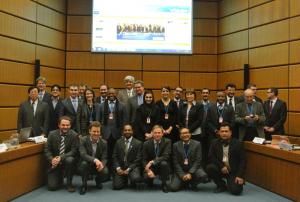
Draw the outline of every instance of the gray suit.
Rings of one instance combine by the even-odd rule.
[[[71,118],[72,122],[72,129],[76,131],[77,132],[78,132],[77,130],[76,121],[77,111],[75,111],[75,110],[72,103],[70,98],[67,98],[62,101],[62,107],[60,113],[60,117],[63,116],[67,116]],[[78,108],[81,103],[80,99],[78,97]]]
[[[138,99],[137,95],[134,96],[128,99],[126,109],[127,109],[128,117],[128,121],[132,124],[134,124],[137,108],[139,107],[138,103]]]
[[[245,136],[247,124],[248,124],[246,120],[245,119],[244,120],[245,116],[249,115],[247,103],[245,102],[243,102],[236,105],[235,116],[235,124],[236,122],[239,126],[239,140],[243,140]],[[252,105],[252,113],[253,115],[257,115],[259,116],[259,120],[256,122],[254,124],[258,134],[258,136],[264,138],[265,136],[263,128],[266,118],[264,112],[262,104],[259,102],[253,102]]]
[[[127,89],[123,89],[118,91],[118,95],[117,97],[119,101],[126,105],[127,102],[130,97],[128,97]],[[136,95],[135,91],[133,89],[132,93],[132,97]]]
[[[18,118],[17,127],[18,133],[23,128],[28,127],[32,127],[32,131],[31,136],[38,136],[42,134],[48,134],[49,122],[49,108],[47,103],[45,102],[38,101],[36,109],[35,115],[34,115],[32,106],[30,100],[21,103],[18,114]]]

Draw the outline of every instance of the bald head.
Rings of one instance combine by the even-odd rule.
[[[252,103],[254,98],[254,91],[251,89],[247,89],[244,91],[244,95],[246,103]]]

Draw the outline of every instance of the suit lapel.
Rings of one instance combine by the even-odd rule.
[[[88,154],[91,155],[93,154],[92,144],[90,138],[91,137],[87,137],[87,146]],[[98,144],[97,147],[96,154],[98,149]]]
[[[70,98],[68,98],[67,101],[67,107],[69,107],[70,111],[73,113],[75,113],[75,110],[72,103]]]

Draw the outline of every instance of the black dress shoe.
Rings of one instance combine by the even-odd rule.
[[[162,187],[162,191],[165,193],[168,193],[169,191],[168,186],[167,185],[163,185]]]
[[[80,195],[84,195],[86,193],[87,189],[87,187],[86,186],[82,186],[80,190]]]
[[[97,182],[99,183],[96,183],[96,188],[100,190],[101,188],[102,190],[103,186],[101,182]]]
[[[217,187],[214,191],[214,193],[221,193],[226,191],[226,187],[222,186],[221,187]]]

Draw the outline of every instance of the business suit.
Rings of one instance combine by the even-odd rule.
[[[126,105],[128,100],[130,97],[128,95],[127,89],[122,89],[118,91],[118,94],[117,99],[122,103]],[[136,94],[134,90],[132,90],[132,94],[131,97],[135,96]]]
[[[91,108],[84,102],[80,105],[79,106],[77,111],[76,122],[78,123],[76,123],[78,134],[82,135],[83,136],[89,135],[89,126],[91,121],[95,121],[96,119],[96,110],[98,107],[98,103],[93,103],[92,107]]]
[[[71,100],[70,98],[67,98],[62,101],[62,105],[63,105],[60,112],[60,116],[67,116],[71,118],[71,124],[72,124],[71,128],[77,132],[78,132],[77,129],[76,123],[77,111],[79,107],[79,106],[81,103],[80,99],[78,97],[78,106],[77,110],[75,110]]]
[[[37,105],[36,108],[35,115],[34,113],[32,105],[29,99],[20,105],[18,113],[17,131],[20,132],[21,129],[24,128],[28,127],[32,127],[32,131],[31,136],[38,136],[42,134],[48,135],[49,123],[49,108],[47,103],[36,100],[35,101]]]
[[[266,120],[262,104],[258,102],[252,102],[252,114],[254,115],[258,115],[259,117],[258,121],[253,122],[252,124],[248,122],[245,120],[245,116],[251,115],[248,111],[248,106],[246,102],[242,102],[236,106],[235,115],[235,121],[239,126],[239,141],[248,140],[252,141],[253,137],[250,137],[248,133],[246,136],[246,132],[249,130],[249,126],[254,129],[254,133],[255,131],[259,137],[264,138],[265,136],[263,128],[265,120]]]
[[[90,173],[91,174],[95,174],[96,176],[95,180],[96,184],[100,184],[103,180],[107,178],[108,173],[108,169],[106,165],[107,163],[107,142],[101,138],[98,139],[95,155],[93,157],[93,150],[92,143],[90,135],[81,138],[79,148],[80,156],[79,171],[82,177],[83,186],[87,186],[87,179]],[[94,162],[95,158],[101,161],[104,167],[102,171],[100,172],[97,171]]]
[[[137,108],[141,105],[138,105],[138,96],[136,93],[136,95],[128,99],[126,108],[127,110],[128,115],[128,119],[129,123],[134,124]],[[143,95],[139,95],[142,96],[143,98]]]
[[[203,169],[201,165],[202,155],[201,143],[197,141],[193,140],[190,140],[188,144],[188,148],[186,153],[184,144],[186,144],[182,141],[179,141],[174,144],[173,145],[173,153],[172,153],[174,169],[174,173],[172,179],[171,186],[170,186],[172,191],[177,191],[181,188],[184,183],[182,179],[183,176],[189,173],[192,175],[192,179],[187,183],[189,183],[194,187],[203,180],[207,179],[207,176]],[[187,164],[186,166],[185,164],[185,159],[188,159]]]
[[[233,106],[232,106],[234,110],[236,110],[236,106],[240,103],[244,102],[244,96],[233,96],[232,98],[234,101]],[[229,99],[230,99],[227,95],[225,98],[225,104],[230,105],[229,103]]]
[[[175,102],[179,110],[183,104],[184,105],[185,102],[187,102],[183,99],[178,99],[178,100],[174,98],[173,99]]]
[[[49,93],[45,91],[44,95],[43,96],[42,101],[48,103],[52,101],[51,97],[52,99],[52,95]]]
[[[151,167],[150,169],[154,172],[155,175],[159,175],[163,185],[166,185],[166,182],[169,177],[170,171],[170,164],[171,146],[171,142],[170,140],[163,137],[160,141],[159,146],[159,150],[156,157],[154,139],[150,139],[145,142],[144,142],[142,150],[143,156],[143,168],[145,168],[149,161],[153,160],[154,162]],[[153,179],[149,179],[146,172],[144,172],[144,178],[149,185],[153,184]]]
[[[263,103],[262,99],[256,96],[254,96],[253,100],[262,104],[263,104]],[[240,98],[240,102],[244,102],[244,96],[241,96]]]
[[[134,184],[141,182],[142,178],[141,177],[142,152],[142,142],[132,137],[128,150],[127,154],[126,156],[125,149],[125,138],[120,138],[117,142],[114,148],[113,157],[113,166],[115,173],[113,180],[113,188],[117,190],[124,188],[127,184],[128,178],[129,178],[131,183]],[[123,170],[129,169],[129,173],[128,176],[121,176],[116,173],[116,169],[120,167]]]
[[[97,97],[96,98],[96,103],[101,104],[105,102],[106,98],[106,97],[99,96]]]
[[[62,184],[63,180],[63,170],[64,168],[67,178],[67,184],[70,185],[72,181],[72,177],[75,170],[75,159],[78,149],[78,140],[77,133],[71,129],[67,133],[64,141],[65,145],[65,152],[60,155],[60,151],[62,135],[60,129],[56,129],[58,130],[50,131],[44,150],[45,155],[49,164],[48,177],[48,190],[55,190]],[[57,156],[61,156],[61,162],[56,168],[51,168],[51,163],[52,159]]]
[[[59,129],[58,128],[58,123],[60,115],[60,112],[63,106],[62,107],[62,103],[61,99],[58,99],[57,103],[55,107],[54,106],[52,102],[52,98],[51,100],[48,104],[49,108],[49,132],[53,130]]]
[[[239,194],[242,192],[243,186],[235,183],[235,178],[238,177],[244,179],[244,176],[246,168],[246,160],[245,151],[243,147],[243,143],[233,137],[229,142],[228,155],[228,161],[230,169],[229,170],[229,174],[227,175],[222,174],[221,170],[225,165],[223,161],[223,143],[221,139],[216,139],[211,145],[209,154],[210,164],[206,168],[207,173],[214,182],[218,187],[225,187],[225,182],[221,179],[226,177],[227,181],[227,186],[229,190],[232,194]]]
[[[284,125],[287,115],[287,107],[285,102],[279,99],[277,99],[274,106],[274,103],[271,112],[270,109],[270,100],[265,101],[263,106],[265,115],[266,117],[265,126],[272,127],[275,129],[272,133],[265,131],[267,140],[268,139],[271,139],[271,135],[278,134],[283,135],[285,134]]]

